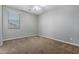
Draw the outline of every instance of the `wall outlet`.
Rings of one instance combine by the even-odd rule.
[[[69,39],[72,40],[72,37]]]

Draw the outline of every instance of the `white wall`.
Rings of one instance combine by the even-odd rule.
[[[4,6],[4,11],[3,15],[4,19],[3,18],[4,24],[3,23],[4,27],[3,25],[4,33],[4,39],[14,38],[19,37],[29,36],[33,36],[37,34],[37,27],[36,23],[37,21],[37,17],[35,15],[24,12],[14,9],[8,8],[6,9]],[[15,13],[20,14],[20,29],[8,29],[8,16],[7,11]]]
[[[55,9],[50,11],[39,16],[39,35],[49,37],[55,38],[66,42],[76,43],[79,44],[79,6],[62,6],[61,8],[61,5],[59,9],[58,7]],[[71,39],[73,40],[70,40]]]

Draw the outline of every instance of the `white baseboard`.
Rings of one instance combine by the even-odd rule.
[[[45,37],[46,38],[55,40],[61,42],[66,43],[72,45],[79,46],[78,44],[73,43],[61,40],[53,37],[41,35],[38,36],[43,37]]]
[[[79,46],[78,44],[73,43],[65,41],[52,37],[43,35],[38,35],[41,37],[45,37],[46,38],[55,40],[61,42],[73,45],[78,46]],[[4,41],[16,39],[27,37],[32,37],[37,36],[36,33],[35,35],[31,35],[19,37],[12,38],[4,39]]]
[[[27,37],[38,36],[36,35],[29,35],[27,36],[18,37],[12,38],[4,39],[4,41],[16,39]]]

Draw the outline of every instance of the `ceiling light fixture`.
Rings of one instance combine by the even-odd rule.
[[[40,6],[34,6],[33,9],[34,11],[38,11],[42,9]]]

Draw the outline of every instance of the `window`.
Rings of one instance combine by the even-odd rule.
[[[8,29],[20,29],[20,15],[15,13],[9,12],[8,13]]]

